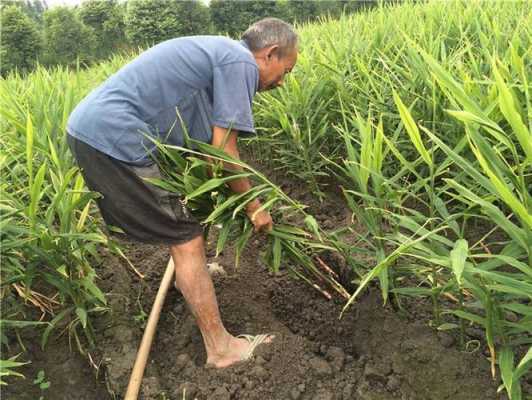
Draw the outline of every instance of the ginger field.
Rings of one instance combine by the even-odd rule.
[[[532,11],[530,2],[493,0],[414,3],[383,5],[363,13],[297,27],[301,37],[299,62],[281,89],[256,96],[254,110],[259,135],[247,140],[242,172],[256,183],[252,191],[238,196],[229,192],[220,167],[210,174],[202,153],[222,161],[233,161],[211,146],[198,144],[194,153],[160,144],[161,164],[167,178],[157,184],[184,195],[191,211],[209,227],[209,262],[223,264],[231,273],[215,280],[218,289],[232,293],[221,296],[221,308],[230,310],[229,325],[236,329],[277,330],[283,339],[250,367],[239,367],[231,372],[204,371],[200,343],[181,297],[169,298],[153,352],[155,364],[144,379],[143,399],[352,399],[532,399],[532,378]],[[88,191],[67,147],[65,125],[72,108],[93,88],[127,62],[129,57],[119,56],[85,70],[39,68],[24,78],[13,74],[0,81],[1,248],[2,350],[0,377],[9,398],[63,398],[73,385],[52,374],[64,374],[48,349],[79,352],[87,371],[107,370],[72,398],[121,398],[144,320],[165,266],[166,249],[129,245],[106,234],[94,201],[96,194]],[[258,196],[274,218],[275,227],[267,237],[255,236],[242,208]],[[43,369],[52,384],[43,388],[35,377]]]

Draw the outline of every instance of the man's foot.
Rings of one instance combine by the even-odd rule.
[[[231,336],[223,352],[211,355],[207,358],[206,367],[223,368],[228,367],[239,362],[245,361],[251,358],[255,349],[261,344],[266,343],[271,343],[274,337],[273,335],[259,335],[255,336],[249,335],[242,335],[238,337]]]

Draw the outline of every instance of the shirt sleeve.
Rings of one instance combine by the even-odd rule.
[[[213,74],[213,124],[218,127],[235,129],[247,133],[255,133],[254,121],[252,111],[252,101],[258,87],[258,70],[256,66],[250,63],[244,62],[236,62],[215,67]]]

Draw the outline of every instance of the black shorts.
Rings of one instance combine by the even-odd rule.
[[[95,149],[89,145],[67,134],[68,144],[80,168],[86,184],[91,191],[100,193],[101,197],[96,200],[105,222],[109,225],[118,227],[130,238],[145,243],[172,244],[180,244],[192,240],[203,233],[203,229],[182,203],[179,194],[168,192],[143,180],[142,178],[160,178],[161,174],[157,165],[153,164],[149,166],[133,166],[113,158]]]

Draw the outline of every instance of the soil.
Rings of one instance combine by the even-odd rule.
[[[328,300],[307,284],[282,271],[274,277],[259,258],[263,241],[258,235],[247,246],[238,269],[233,268],[234,254],[230,248],[214,259],[213,242],[207,245],[208,263],[222,266],[224,273],[212,273],[223,320],[228,330],[235,334],[274,333],[276,339],[270,344],[259,346],[252,360],[221,371],[204,367],[206,357],[199,331],[180,293],[173,288],[167,296],[143,381],[139,399],[150,400],[236,399],[263,400],[472,400],[505,399],[505,394],[496,395],[497,384],[490,378],[490,367],[481,347],[473,353],[459,351],[456,338],[448,333],[437,332],[429,327],[430,305],[421,299],[404,301],[406,308],[400,313],[388,304],[384,306],[377,287],[370,287],[339,320],[344,300],[339,298]],[[2,399],[97,400],[121,399],[126,387],[146,320],[169,257],[168,250],[160,246],[124,243],[124,252],[145,278],[141,280],[123,259],[104,253],[103,263],[97,267],[101,287],[107,295],[110,312],[96,320],[96,349],[92,350],[90,358],[81,356],[65,335],[51,339],[46,351],[40,351],[35,337],[22,337],[29,350],[20,358],[31,359],[32,363],[19,369],[28,379],[15,379],[2,393]],[[311,207],[319,222],[331,229],[349,224],[350,217],[340,198],[336,197]],[[44,370],[51,387],[43,391],[33,382],[39,370]],[[9,355],[23,351],[11,337],[12,344]]]

